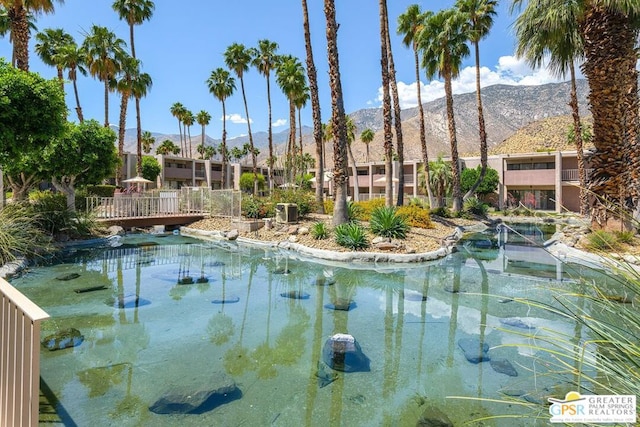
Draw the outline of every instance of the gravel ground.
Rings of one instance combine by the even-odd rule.
[[[314,239],[310,234],[301,234],[302,229],[310,230],[314,223],[321,221],[327,224],[329,231],[333,229],[331,216],[325,215],[311,214],[295,224],[278,224],[274,223],[271,229],[262,228],[253,232],[239,230],[240,236],[261,241],[276,242],[287,240],[292,236],[297,243],[313,248],[342,252],[351,252],[350,250],[337,244],[331,232],[327,239],[319,240]],[[365,251],[369,252],[404,253],[422,253],[436,250],[441,247],[443,239],[453,233],[456,226],[469,226],[478,222],[462,219],[448,219],[432,218],[434,228],[424,229],[412,227],[406,239],[392,241],[393,245],[387,245],[386,249],[378,248],[372,245]],[[228,218],[208,218],[189,225],[190,228],[211,231],[228,231],[239,228]],[[375,236],[368,232],[369,243]],[[362,226],[368,227],[368,223],[363,222]]]

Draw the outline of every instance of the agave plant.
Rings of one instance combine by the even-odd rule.
[[[364,228],[356,223],[350,222],[336,226],[335,233],[336,242],[341,246],[354,250],[361,250],[370,246]]]
[[[384,237],[402,239],[406,238],[407,233],[410,228],[405,217],[397,214],[395,207],[390,207],[384,206],[375,209],[371,214],[370,225],[371,231],[376,235]]]

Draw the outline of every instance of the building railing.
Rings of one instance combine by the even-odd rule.
[[[40,321],[50,318],[48,314],[0,277],[0,426],[37,426],[39,414],[40,349]]]
[[[562,181],[579,181],[579,169],[566,169],[562,171]],[[585,169],[586,175],[589,176],[593,169]]]

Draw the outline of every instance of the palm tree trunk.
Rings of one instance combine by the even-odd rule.
[[[129,93],[122,93],[121,96],[120,114],[119,118],[118,139],[118,157],[122,162],[124,154],[124,144],[126,124],[126,115],[129,97]],[[119,186],[122,184],[122,169],[119,165],[116,169],[116,185]]]
[[[9,18],[12,27],[11,32],[13,36],[13,52],[15,59],[16,67],[21,70],[25,71],[29,71],[29,44],[30,34],[27,11],[22,0],[13,4],[8,11]]]
[[[274,181],[273,169],[274,165],[273,146],[272,123],[272,113],[270,93],[270,75],[268,69],[266,74],[267,86],[268,113],[268,135],[269,157],[268,167],[269,183],[269,189],[273,191],[274,185]]]
[[[324,0],[324,11],[327,24],[326,32],[332,111],[332,127],[334,134],[333,140],[334,154],[334,171],[333,175],[335,196],[334,212],[332,222],[334,226],[348,222],[347,203],[348,183],[347,160],[347,136],[346,121],[340,76],[338,48],[337,43],[337,26],[334,0]]]
[[[481,160],[481,169],[479,177],[469,190],[464,196],[465,200],[473,195],[486,176],[488,151],[487,144],[487,139],[485,123],[484,119],[481,92],[480,66],[479,51],[479,42],[473,43],[475,51],[476,83],[476,95],[478,115]]]
[[[389,68],[388,61],[386,29],[384,12],[386,9],[386,0],[379,0],[380,14],[380,27],[381,49],[381,67],[383,95],[383,117],[384,139],[385,163],[385,176],[386,180],[385,187],[385,205],[389,207],[393,206],[393,200],[392,163],[393,155],[392,132],[391,124],[392,120],[391,113],[391,102],[389,84]]]
[[[450,144],[451,148],[452,188],[452,195],[453,201],[452,210],[455,212],[460,212],[462,208],[462,200],[460,186],[460,170],[457,143],[456,129],[453,104],[453,99],[451,78],[451,74],[448,72],[445,76],[445,83],[446,103]]]
[[[413,42],[413,47],[415,64],[415,68],[417,92],[418,109],[419,113],[420,129],[420,137],[421,149],[423,157],[424,170],[426,186],[426,189],[430,207],[436,206],[430,184],[430,172],[428,152],[426,144],[426,135],[425,124],[424,109],[421,98],[421,86],[419,64],[419,60],[417,42]]]
[[[76,102],[76,110],[79,122],[82,123],[83,121],[83,116],[82,109],[80,103],[79,96],[76,79],[73,79],[72,82],[73,84],[74,94]]]
[[[252,170],[254,177],[254,185],[253,194],[257,196],[258,190],[257,165],[257,158],[255,152],[255,148],[252,134],[251,125],[251,121],[249,116],[248,105],[246,98],[243,76],[242,78],[242,74],[240,78],[241,88],[247,121],[249,141],[251,151],[252,165]]]
[[[359,190],[357,170],[355,158],[352,151],[351,143],[348,143],[347,146],[349,158],[351,159],[353,179],[354,196],[353,200],[357,202],[358,200],[359,202]]]
[[[388,15],[387,5],[386,0],[384,2],[384,19],[386,28],[385,32],[389,65],[389,77],[394,115],[394,123],[397,147],[397,156],[400,167],[400,172],[398,178],[398,189],[396,205],[401,207],[404,203],[404,172],[403,168],[404,162],[404,148],[402,126],[401,111],[399,101],[399,97],[396,79],[396,75],[389,30]]]
[[[315,199],[317,207],[317,213],[324,214],[324,144],[322,132],[322,126],[317,79],[317,74],[314,62],[312,49],[308,11],[306,0],[302,0],[304,34],[305,42],[306,56],[307,74],[309,81],[310,95],[312,111],[313,129],[313,136],[315,144],[316,168],[316,184]]]
[[[226,112],[225,103],[223,99],[222,103],[223,115],[223,125],[221,146],[222,156],[222,161],[221,184],[221,189],[227,189],[227,179],[226,175],[227,161],[226,136]]]
[[[181,152],[181,156],[184,157],[184,154],[186,150],[183,142],[182,129],[182,122],[180,118],[178,118],[179,126],[179,133]]]
[[[302,164],[303,148],[303,131],[301,119],[301,108],[297,108],[298,114],[298,122],[299,144],[299,148],[300,164]],[[306,170],[302,170],[301,173],[306,173]]]
[[[191,158],[193,157],[192,152],[192,142],[190,134],[190,127],[189,125],[185,125],[186,127],[186,131],[188,135],[188,146],[189,158]],[[186,146],[186,141],[185,144]],[[186,136],[185,137],[186,139]]]
[[[136,95],[135,100],[136,117],[137,133],[137,159],[136,176],[142,176],[142,133],[141,122],[140,99]]]
[[[108,80],[106,77],[104,80],[104,92],[105,112],[105,116],[104,127],[109,127],[109,102],[108,98],[109,92]]]
[[[289,104],[289,119],[290,123],[289,142],[289,150],[287,154],[287,160],[289,164],[290,177],[288,181],[292,183],[297,172],[295,161],[296,141],[295,143],[296,133],[296,126],[295,105],[292,99]]]
[[[588,210],[587,181],[584,157],[582,134],[582,126],[579,113],[579,109],[576,85],[576,76],[574,63],[571,60],[569,64],[570,72],[571,86],[569,107],[571,107],[574,124],[574,131],[577,154],[578,169],[580,188],[580,215],[587,215]]]
[[[57,67],[57,76],[60,86],[62,92],[64,95],[64,76],[62,67],[58,66]]]

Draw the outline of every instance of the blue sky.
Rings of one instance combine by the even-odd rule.
[[[213,69],[224,66],[223,52],[231,43],[238,42],[250,47],[257,45],[258,40],[266,38],[279,44],[278,53],[296,55],[304,64],[305,56],[302,22],[301,2],[296,0],[237,0],[230,2],[203,0],[187,0],[179,3],[167,0],[155,0],[156,8],[151,20],[135,28],[136,53],[143,63],[143,69],[153,78],[153,86],[147,97],[141,101],[143,129],[155,132],[178,134],[177,120],[168,112],[173,102],[180,102],[195,114],[202,109],[208,111],[213,118],[205,133],[212,137],[220,139],[222,124],[222,105],[209,93],[205,82]],[[373,0],[344,0],[336,2],[338,21],[340,25],[338,42],[345,109],[348,113],[363,108],[379,107],[381,90],[378,2]],[[557,81],[544,70],[532,71],[523,62],[513,57],[514,43],[511,26],[514,19],[508,12],[510,1],[502,0],[492,32],[481,44],[481,58],[483,85],[500,84],[539,84]],[[48,28],[63,28],[81,43],[92,24],[106,26],[128,43],[129,39],[128,27],[111,8],[112,0],[66,0],[63,5],[57,5],[55,14],[39,16],[36,24],[39,31]],[[395,34],[397,18],[416,0],[389,0],[388,4],[397,77],[403,108],[417,105],[413,53],[402,45],[400,36]],[[312,40],[319,81],[323,122],[330,116],[330,99],[327,69],[325,23],[322,0],[309,0]],[[244,77],[253,131],[266,131],[268,116],[265,78],[253,68]],[[102,122],[104,117],[103,84],[89,77],[79,76],[79,93],[85,116]],[[228,136],[233,137],[248,133],[239,82],[238,90],[226,103]],[[272,77],[272,101],[274,133],[288,128],[288,104]],[[454,91],[458,93],[475,91],[474,57],[466,58],[460,78],[454,84]],[[443,82],[427,81],[422,73],[421,83],[424,102],[443,96]],[[34,40],[32,36],[31,45],[30,69],[48,78],[55,78],[55,70],[43,64],[33,51]],[[453,1],[427,0],[419,3],[422,9],[435,11],[451,6]],[[119,100],[112,94],[110,104],[110,123],[118,123]],[[11,58],[9,40],[0,40],[0,56]],[[66,87],[71,120],[75,118],[71,84]],[[126,128],[135,128],[134,108],[130,108]],[[311,112],[308,106],[303,112],[303,124],[311,126]],[[192,137],[201,133],[197,125],[192,128]]]

